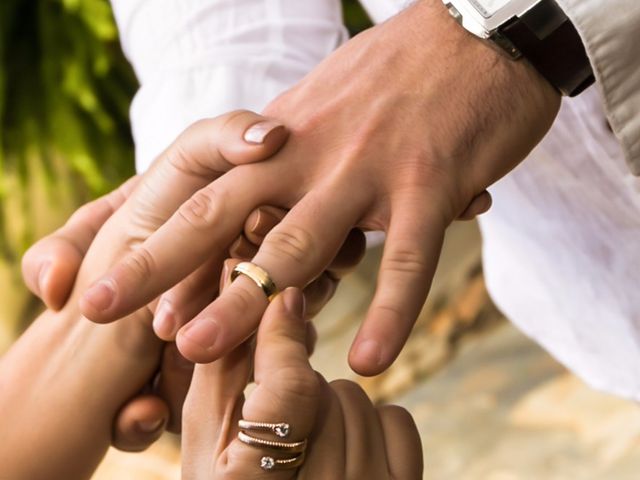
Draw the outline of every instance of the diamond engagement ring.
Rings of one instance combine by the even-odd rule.
[[[291,431],[290,425],[284,422],[276,423],[255,422],[242,419],[237,423],[241,431],[238,434],[238,439],[245,444],[252,447],[270,450],[275,453],[270,453],[261,457],[260,462],[260,467],[264,470],[269,471],[277,469],[291,469],[298,468],[304,461],[307,440],[292,442],[286,442],[281,440],[288,437]],[[273,435],[277,437],[277,440],[270,440],[254,436],[246,432],[259,432]],[[282,458],[275,456],[276,452],[280,454],[288,453],[296,455]]]

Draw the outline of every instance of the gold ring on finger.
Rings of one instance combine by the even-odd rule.
[[[279,292],[274,282],[266,271],[260,267],[250,262],[241,262],[233,269],[230,275],[230,279],[232,283],[239,275],[244,275],[251,279],[265,294],[269,302],[271,302]]]

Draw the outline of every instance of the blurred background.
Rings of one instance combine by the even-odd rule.
[[[640,411],[637,405],[592,391],[512,327],[493,306],[484,288],[480,258],[481,243],[477,228],[473,222],[455,224],[449,231],[433,292],[401,357],[387,373],[372,379],[355,378],[345,363],[348,346],[372,296],[379,249],[371,249],[358,272],[345,280],[337,296],[316,321],[321,339],[313,359],[314,366],[330,379],[346,377],[358,380],[376,401],[403,404],[414,414],[422,434],[425,457],[425,478],[466,480],[555,479],[640,479]],[[133,173],[133,149],[128,120],[129,105],[137,82],[120,49],[108,0],[0,0],[0,352],[5,350],[42,307],[22,286],[19,258],[33,241],[60,225],[80,204],[110,190]],[[179,439],[168,435],[143,455],[110,451],[94,479],[179,479]],[[344,0],[345,18],[352,34],[369,27],[369,21],[355,0]]]

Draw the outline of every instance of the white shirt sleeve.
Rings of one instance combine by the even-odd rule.
[[[603,99],[608,119],[623,149],[627,162],[634,174],[640,175],[640,56],[637,50],[640,39],[640,0],[557,0],[571,19],[581,35],[591,61]]]
[[[276,96],[293,85],[348,37],[342,19],[340,0],[112,0],[124,52],[135,69],[140,85],[131,108],[132,129],[136,147],[136,165],[138,171],[144,171],[158,154],[189,124],[201,118],[216,116],[231,110],[242,108],[260,111]]]

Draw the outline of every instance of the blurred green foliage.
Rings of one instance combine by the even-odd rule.
[[[6,179],[17,175],[23,187],[27,183],[31,169],[36,165],[44,170],[51,181],[56,179],[56,167],[62,160],[81,180],[71,187],[94,196],[110,190],[120,179],[133,173],[133,153],[128,121],[129,103],[136,86],[135,78],[119,47],[116,29],[107,0],[0,0],[0,207],[9,195]],[[6,210],[0,209],[0,245],[5,256],[10,254],[7,239]],[[50,188],[56,184],[48,181]]]
[[[350,33],[354,35],[370,27],[371,23],[368,17],[357,0],[342,0],[345,21]]]
[[[133,151],[128,119],[129,104],[136,87],[136,80],[119,47],[116,29],[108,0],[0,0],[0,256],[13,257],[7,238],[6,198],[9,194],[6,179],[16,175],[24,188],[35,165],[46,172],[49,188],[55,186],[60,162],[74,173],[78,181],[67,187],[77,190],[79,200],[104,193],[133,172]],[[356,0],[343,0],[345,17],[351,33],[356,33],[368,27],[369,21]],[[23,232],[21,250],[33,239]],[[24,195],[23,204],[28,212],[29,197]]]

